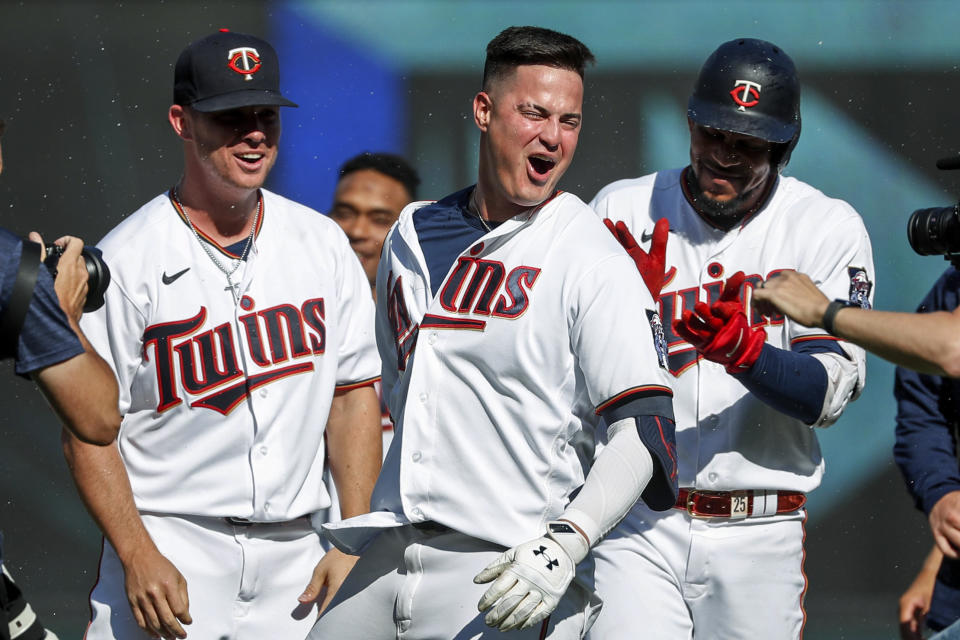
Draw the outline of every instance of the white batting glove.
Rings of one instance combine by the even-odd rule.
[[[585,557],[590,544],[567,522],[549,522],[547,535],[508,550],[473,578],[477,584],[494,581],[477,604],[480,612],[489,610],[484,619],[485,623],[502,631],[529,628],[546,618],[556,607],[574,577],[576,564]]]

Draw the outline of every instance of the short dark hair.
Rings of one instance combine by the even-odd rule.
[[[504,30],[487,45],[483,79],[483,90],[487,91],[490,82],[500,78],[520,65],[542,65],[575,71],[583,79],[586,65],[595,63],[595,58],[591,51],[580,41],[568,35],[544,28],[531,26],[514,26]]]
[[[368,169],[376,171],[400,182],[406,189],[413,200],[417,200],[417,191],[420,181],[417,171],[401,156],[389,153],[363,152],[347,160],[339,169],[339,179],[343,179],[347,175],[356,171]]]

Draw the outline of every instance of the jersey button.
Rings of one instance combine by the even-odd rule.
[[[259,391],[259,395],[263,398],[266,398],[268,394],[268,390],[266,389],[262,389]]]
[[[428,394],[425,392],[423,392],[419,394],[419,399],[421,403],[425,403],[426,402],[428,398]]]
[[[270,511],[270,505],[269,503],[265,503],[263,508],[265,513],[269,513]]]
[[[412,510],[412,514],[416,517],[421,517],[423,514],[422,510],[418,507],[416,507]]]
[[[422,457],[421,452],[418,451],[412,454],[412,460],[415,462],[419,462],[421,458]]]
[[[431,332],[428,338],[428,342],[431,346],[435,344],[437,340],[437,336],[436,332]]]
[[[718,477],[718,475],[714,472],[712,472],[708,474],[708,479],[711,483],[715,483],[717,481]]]
[[[264,446],[259,447],[259,453],[264,456],[266,456],[268,452],[268,447]]]

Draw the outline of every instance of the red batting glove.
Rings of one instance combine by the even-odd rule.
[[[611,219],[604,219],[604,223],[617,240],[624,248],[634,261],[655,302],[659,300],[661,289],[664,283],[666,246],[669,229],[669,223],[666,218],[662,218],[655,223],[649,254],[645,252],[637,243],[624,222],[618,221],[615,225]]]
[[[684,310],[681,319],[673,321],[672,325],[675,332],[696,348],[704,358],[724,365],[728,373],[741,373],[750,369],[758,358],[766,339],[766,334],[763,326],[751,327],[740,298],[740,289],[744,280],[744,272],[738,272],[729,278],[719,299],[709,306],[702,302],[695,304],[694,311]]]

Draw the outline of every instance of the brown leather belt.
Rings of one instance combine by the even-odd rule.
[[[803,507],[807,498],[802,492],[765,490],[709,491],[681,488],[674,508],[685,510],[690,516],[700,518],[740,518],[771,515],[793,512]]]

